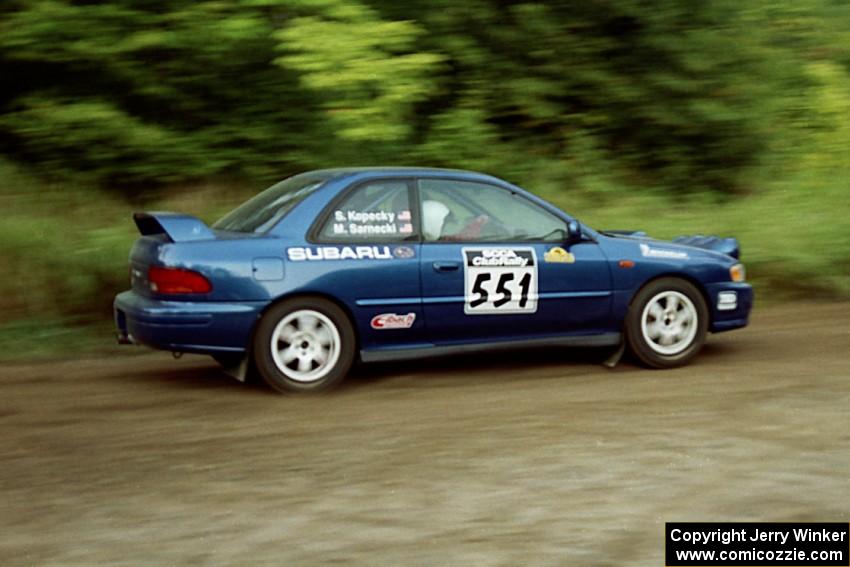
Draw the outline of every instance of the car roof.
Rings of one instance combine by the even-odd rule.
[[[376,176],[380,177],[401,176],[434,176],[449,175],[453,177],[461,177],[469,179],[477,179],[483,181],[494,181],[505,184],[503,180],[487,174],[473,171],[447,168],[404,166],[372,166],[370,167],[343,167],[314,170],[303,173],[309,175],[319,175],[331,178],[350,177],[354,176],[363,177]]]
[[[354,166],[350,167],[341,167],[321,169],[311,171],[314,173],[322,173],[341,174],[366,172],[395,173],[404,173],[409,174],[413,172],[423,172],[427,173],[434,172],[467,173],[477,173],[469,170],[465,170],[449,168],[426,167],[412,166]]]

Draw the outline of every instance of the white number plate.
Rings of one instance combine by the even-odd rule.
[[[465,299],[464,312],[469,315],[488,314],[528,314],[536,312],[538,295],[538,276],[536,254],[532,247],[511,247],[509,248],[463,248]]]

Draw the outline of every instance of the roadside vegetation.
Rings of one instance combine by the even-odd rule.
[[[376,0],[231,0],[218,2],[14,0],[0,7],[0,260],[0,358],[19,358],[82,351],[110,338],[111,297],[127,285],[127,253],[137,233],[129,215],[139,209],[180,210],[210,221],[275,180],[308,169],[346,165],[431,165],[480,170],[498,175],[540,194],[595,228],[640,229],[662,239],[695,232],[738,237],[759,304],[796,298],[850,298],[850,57],[850,4],[831,0],[713,2],[612,0],[597,2],[518,2],[429,0],[412,4]]]

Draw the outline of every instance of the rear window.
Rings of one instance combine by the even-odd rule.
[[[298,175],[286,179],[268,188],[230,212],[213,224],[212,228],[220,230],[253,233],[265,233],[281,220],[292,208],[320,187],[330,177],[326,175]]]

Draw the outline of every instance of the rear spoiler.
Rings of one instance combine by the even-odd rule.
[[[202,221],[194,216],[177,213],[165,212],[137,212],[133,214],[133,219],[142,236],[165,234],[173,242],[182,242],[215,239],[215,235],[209,227]]]

